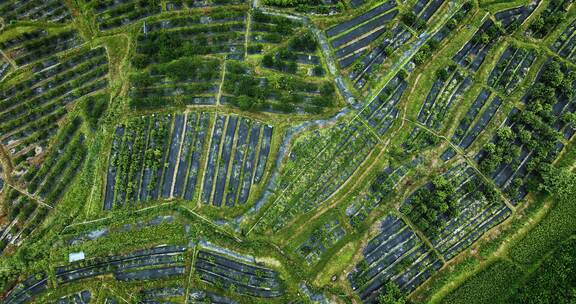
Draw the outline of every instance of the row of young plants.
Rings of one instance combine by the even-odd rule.
[[[454,55],[452,59],[461,66],[473,72],[479,71],[478,70],[490,49],[494,46],[498,39],[503,34],[503,29],[497,24],[490,19],[487,19],[480,27],[469,41]]]
[[[218,115],[213,123],[209,113],[192,113],[145,116],[132,119],[123,126],[117,127],[111,151],[105,192],[104,209],[108,210],[114,207],[160,199],[182,198],[186,200],[194,200],[199,197],[202,202],[218,206],[226,205],[230,207],[247,202],[252,185],[259,183],[263,178],[271,147],[272,127],[242,117]],[[205,169],[201,159],[206,159]],[[208,144],[207,155],[203,152]],[[201,191],[197,192],[197,187],[201,187]]]
[[[550,47],[551,50],[557,53],[562,57],[571,61],[574,62],[576,61],[576,56],[574,50],[576,47],[576,35],[573,34],[576,33],[576,21],[573,21],[565,28],[558,38],[554,41]]]
[[[496,94],[492,94],[488,89],[482,89],[477,97],[464,116],[461,120],[451,139],[451,142],[463,149],[468,149],[476,139],[485,129],[501,106],[504,101]]]
[[[508,95],[513,91],[526,76],[528,71],[536,59],[536,55],[534,50],[517,47],[512,45],[507,47],[503,54],[500,57],[496,65],[492,70],[487,80],[488,85],[503,92]]]
[[[358,196],[346,209],[345,213],[353,227],[359,227],[365,223],[367,219],[371,214],[373,210],[388,198],[393,197],[396,193],[399,185],[408,174],[410,170],[417,168],[423,161],[422,157],[418,156],[397,166],[389,166],[377,174],[376,178],[371,182],[366,192]]]
[[[196,254],[194,267],[195,273],[201,280],[220,288],[226,289],[233,293],[262,298],[272,298],[282,296],[284,292],[283,282],[277,272],[269,268],[245,261],[238,260],[235,256],[227,256],[225,252],[213,252],[202,249]]]
[[[229,207],[239,204],[243,205],[247,202],[252,185],[259,183],[262,179],[270,151],[270,147],[272,135],[272,127],[234,116],[227,117],[218,115],[215,123],[209,148],[208,160],[204,174],[201,201],[205,204],[210,204],[220,207],[224,203]]]
[[[487,183],[470,167],[461,164],[452,168],[445,174],[437,177],[429,184],[415,192],[401,207],[401,212],[405,214],[431,242],[435,249],[448,261],[469,246],[491,228],[499,224],[509,216],[511,212],[499,196],[498,192],[491,185]]]
[[[266,0],[262,3],[268,6],[280,8],[284,10],[289,9],[293,9],[297,12],[302,13],[317,15],[332,15],[343,12],[345,10],[346,6],[344,1],[332,0]],[[365,0],[355,0],[351,2],[351,6],[359,6]]]
[[[371,238],[367,244],[362,250],[362,259],[348,275],[348,279],[352,288],[358,295],[363,302],[372,303],[378,303],[379,295],[385,292],[387,285],[391,282],[403,292],[409,293],[433,274],[443,263],[436,255],[419,237],[404,220],[394,215],[388,215],[379,222],[379,232],[375,237]]]
[[[139,69],[144,68],[151,64],[166,63],[182,57],[190,57],[194,55],[215,55],[219,54],[238,55],[239,60],[243,58],[244,52],[246,25],[245,18],[240,19],[238,13],[231,13],[225,14],[220,11],[215,11],[213,17],[211,12],[202,16],[194,15],[184,21],[177,17],[159,20],[144,25],[141,32],[137,37],[136,53],[132,59],[133,66]]]
[[[356,119],[347,124],[340,123],[300,137],[295,141],[289,158],[283,165],[281,173],[276,182],[274,194],[270,196],[270,206],[262,215],[254,228],[261,232],[277,231],[287,226],[298,216],[311,211],[317,208],[346,182],[373,150],[379,140],[360,120]]]
[[[461,71],[454,65],[437,70],[435,77],[437,77],[429,92],[417,115],[417,121],[430,129],[437,130],[442,126],[451,108],[455,107],[461,101],[464,94],[470,87],[473,82],[471,78]],[[408,151],[420,150],[428,146],[436,144],[438,140],[435,136],[423,128],[416,126],[412,130],[403,144],[404,149]]]
[[[251,54],[260,53],[266,48],[270,48],[287,41],[290,37],[302,30],[303,26],[302,21],[293,20],[286,17],[268,14],[259,10],[253,10],[250,15],[251,19],[248,47],[247,52]]]
[[[390,80],[372,102],[360,112],[360,117],[365,120],[372,130],[381,137],[388,131],[398,116],[399,111],[397,105],[400,99],[407,88],[408,83],[404,79],[405,76],[398,74]]]
[[[300,257],[304,259],[309,266],[314,265],[320,261],[325,253],[329,250],[341,239],[346,235],[346,231],[342,226],[337,218],[335,218],[325,223],[311,232],[308,238],[304,242],[300,244],[296,250],[296,252]]]
[[[183,265],[185,256],[184,255],[187,249],[185,246],[171,245],[166,245],[136,251],[125,254],[109,256],[71,263],[67,265],[54,268],[57,284],[64,284],[71,283],[78,280],[82,280],[91,278],[109,273],[113,274],[115,279],[121,281],[160,279],[184,274],[185,268]]]
[[[412,33],[407,28],[401,24],[399,24],[394,27],[389,32],[384,35],[382,40],[368,53],[354,64],[353,69],[348,76],[350,80],[354,81],[354,87],[360,90],[363,89],[372,77],[374,70],[376,69],[396,50],[407,43],[412,37]]]
[[[465,2],[459,9],[444,26],[421,47],[412,60],[416,65],[421,65],[427,62],[443,43],[452,32],[461,25],[464,20],[469,14],[473,7],[472,2]]]
[[[566,19],[568,8],[573,1],[567,0],[552,0],[548,2],[545,10],[531,22],[528,28],[529,34],[534,37],[538,39],[544,38],[550,34],[560,24]]]
[[[96,1],[88,1],[88,6],[94,13],[99,29],[104,31],[113,29],[136,22],[144,18],[161,13],[162,7],[159,1],[149,0],[139,0],[117,1],[113,0],[101,1],[100,0]]]
[[[520,26],[534,11],[537,7],[539,3],[537,2],[531,2],[525,5],[501,11],[494,14],[495,19],[499,24],[506,32],[510,34],[517,30]]]
[[[42,21],[58,23],[63,23],[71,20],[71,14],[65,3],[61,1],[55,0],[43,1],[39,0],[23,1],[13,0],[8,0],[0,4],[0,14],[6,23],[25,21]]]
[[[33,147],[46,147],[50,138],[55,134],[58,122],[67,115],[66,105],[75,103],[81,98],[98,90],[105,88],[107,82],[106,78],[108,70],[107,60],[103,48],[78,54],[60,62],[53,61],[53,66],[49,69],[38,72],[28,78],[22,78],[18,82],[13,81],[7,86],[0,102],[0,108],[4,110],[0,114],[4,120],[0,127],[2,133],[0,140],[8,148],[16,166],[20,165],[27,158],[37,156]],[[33,66],[35,68],[44,65],[40,63]]]
[[[418,0],[414,5],[411,10],[402,16],[402,21],[409,26],[417,30],[421,30],[425,28],[427,23],[434,13],[441,7],[445,0],[434,0],[430,1],[424,0]]]
[[[65,30],[55,33],[50,33],[46,34],[44,31],[35,31],[32,35],[20,34],[10,40],[9,39],[10,48],[6,49],[2,49],[5,54],[13,60],[19,66],[27,65],[36,61],[44,59],[57,53],[66,51],[79,46],[84,42],[77,30]]]
[[[137,109],[157,108],[169,105],[175,105],[182,104],[186,105],[197,104],[215,104],[217,93],[221,79],[221,62],[216,58],[196,57],[183,57],[167,63],[152,65],[146,69],[138,71],[131,76],[131,80],[132,86],[129,93],[131,107]]]
[[[0,253],[12,247],[17,247],[41,224],[48,213],[48,209],[40,205],[33,199],[23,195],[16,189],[7,187],[4,191],[3,211],[2,215],[7,221],[0,226]]]

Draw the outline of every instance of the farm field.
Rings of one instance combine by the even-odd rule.
[[[576,4],[569,0],[80,0],[0,0],[0,303],[105,303],[338,304],[375,303],[573,303],[575,299],[576,169]]]

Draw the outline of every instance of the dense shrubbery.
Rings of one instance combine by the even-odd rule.
[[[466,281],[458,288],[443,299],[442,304],[465,303],[469,304],[502,303],[510,292],[510,283],[516,281],[522,277],[522,271],[512,263],[504,260],[499,260],[471,278]]]
[[[526,283],[518,289],[515,293],[507,302],[510,303],[540,304],[547,303],[572,303],[576,298],[575,289],[576,291],[576,258],[576,239],[572,238],[562,243],[550,256],[549,255],[533,273]]]

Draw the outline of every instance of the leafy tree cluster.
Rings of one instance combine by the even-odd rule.
[[[295,60],[295,54],[290,52],[286,50],[281,50],[276,58],[271,54],[267,54],[263,56],[262,65],[265,67],[274,69],[291,74],[296,74],[298,67],[297,63]]]
[[[377,304],[409,304],[413,302],[409,300],[408,301],[407,297],[399,288],[393,281],[389,281],[384,287],[382,291],[377,298]]]
[[[85,117],[87,122],[92,129],[96,129],[98,122],[104,113],[107,109],[109,96],[108,94],[102,94],[98,95],[95,95],[87,97],[82,105],[82,111]]]
[[[333,105],[335,98],[335,90],[333,84],[329,82],[316,83],[305,81],[297,77],[291,76],[283,76],[276,78],[270,78],[264,79],[256,77],[245,67],[241,63],[231,62],[227,67],[227,78],[224,84],[224,91],[236,97],[230,99],[232,104],[239,107],[243,110],[254,111],[263,109],[270,107],[275,110],[283,112],[293,112],[295,105],[299,104],[303,105],[306,112],[317,113],[323,108],[328,107]],[[313,95],[307,95],[311,93],[317,93]]]
[[[435,177],[428,186],[420,188],[410,197],[411,201],[402,206],[401,211],[404,214],[422,231],[434,235],[438,234],[444,227],[449,219],[453,218],[458,215],[457,203],[456,186],[442,175]],[[499,200],[498,195],[492,186],[474,179],[462,185],[464,193],[473,193],[475,199],[485,199],[491,202]]]
[[[416,65],[420,65],[426,62],[432,57],[433,53],[437,50],[439,46],[439,42],[434,39],[430,39],[426,44],[422,46],[416,55],[414,56],[413,61]]]
[[[417,16],[414,12],[410,11],[409,11],[401,15],[401,21],[408,26],[413,28],[417,30],[424,29],[426,26],[426,22],[425,22]]]
[[[234,31],[233,25],[226,24],[206,29],[201,28],[199,29],[194,28],[188,29],[191,34],[195,34],[192,39],[184,37],[188,35],[175,35],[168,32],[162,32],[151,34],[144,38],[138,40],[138,52],[131,61],[135,68],[144,68],[153,63],[163,63],[171,61],[181,57],[190,57],[194,55],[203,55],[221,51],[223,47],[220,45],[236,39],[242,34]],[[210,33],[214,34],[218,33],[218,35],[209,36]],[[202,32],[197,31],[202,30]]]
[[[553,105],[560,99],[565,100],[571,100],[573,95],[572,83],[575,78],[576,74],[566,71],[556,60],[550,60],[543,68],[539,81],[531,86],[526,98],[527,105],[524,110],[510,117],[513,127],[503,127],[498,130],[493,143],[489,143],[484,146],[484,155],[480,161],[480,169],[486,174],[492,174],[502,163],[511,164],[513,168],[519,166],[518,160],[521,150],[516,141],[534,153],[526,165],[528,170],[534,178],[528,185],[530,190],[537,190],[538,184],[542,181],[541,174],[544,166],[552,161],[550,151],[553,151],[556,143],[561,138],[561,134],[552,127],[556,122],[563,122],[574,125],[576,120],[573,114],[565,114],[558,118],[552,114]],[[521,184],[516,181],[516,185]]]
[[[567,8],[571,1],[557,0],[551,0],[548,6],[544,12],[539,16],[530,24],[529,28],[533,36],[537,38],[542,38],[548,35],[552,31],[561,23],[566,19]]]
[[[416,191],[411,197],[411,201],[402,206],[401,211],[422,231],[436,234],[442,229],[445,224],[445,219],[442,218],[442,214],[451,217],[457,216],[457,211],[456,207],[457,201],[454,196],[456,189],[453,184],[441,175],[436,177],[428,187],[423,187]]]

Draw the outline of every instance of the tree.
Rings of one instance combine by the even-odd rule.
[[[384,286],[383,290],[378,297],[378,304],[404,304],[411,303],[407,299],[405,294],[402,293],[397,285],[393,281],[390,281]]]
[[[270,54],[265,54],[262,61],[263,66],[264,66],[269,68],[274,66],[274,59],[272,55]]]

